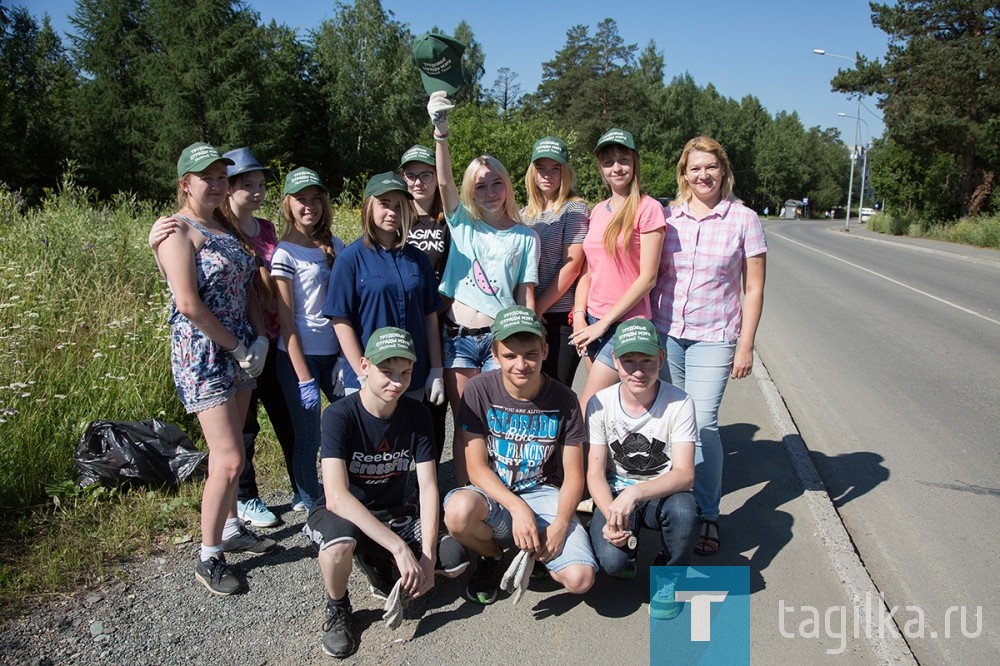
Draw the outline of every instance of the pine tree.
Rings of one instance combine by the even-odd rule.
[[[0,138],[5,151],[4,159],[0,161],[0,181],[16,189],[23,189],[29,200],[40,198],[43,188],[55,186],[70,154],[69,128],[71,108],[70,100],[76,85],[75,73],[60,39],[53,30],[48,16],[43,17],[41,27],[25,8],[15,7],[0,19],[0,112]]]
[[[351,6],[340,5],[335,19],[326,21],[311,35],[315,62],[312,75],[320,93],[317,103],[325,106],[327,111],[326,125],[329,136],[325,161],[317,167],[323,177],[336,187],[342,180],[388,170],[396,167],[400,155],[409,147],[415,127],[429,127],[425,110],[426,96],[420,84],[419,73],[411,61],[412,38],[407,29],[384,11],[379,0],[358,0]]]
[[[120,190],[148,194],[153,191],[153,181],[144,166],[143,156],[152,152],[153,140],[148,109],[153,101],[143,82],[142,68],[146,54],[152,50],[152,43],[144,24],[148,9],[145,0],[77,0],[76,10],[69,20],[77,32],[70,36],[74,63],[83,76],[76,102],[76,118],[79,128],[75,153],[79,156],[82,179],[106,196]]]
[[[916,153],[911,163],[938,161],[938,154],[952,155],[959,178],[946,196],[954,202],[950,215],[973,213],[989,202],[1000,161],[1000,48],[997,44],[1000,6],[987,0],[901,0],[893,5],[871,3],[873,24],[888,34],[891,43],[883,62],[870,62],[859,56],[854,70],[842,71],[832,81],[835,90],[881,94],[887,132],[895,147],[888,154],[900,156],[905,149]],[[932,208],[930,200],[921,203]],[[939,190],[931,196],[941,198]]]

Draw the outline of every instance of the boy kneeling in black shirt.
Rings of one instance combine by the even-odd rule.
[[[447,534],[439,536],[439,505],[433,432],[429,412],[424,405],[405,396],[416,357],[410,334],[398,328],[386,327],[372,333],[360,364],[365,380],[361,390],[330,405],[323,414],[321,451],[324,493],[310,511],[305,530],[319,549],[319,562],[327,595],[323,642],[324,653],[340,658],[351,655],[356,645],[347,582],[355,560],[364,572],[375,596],[386,600],[397,583],[400,594],[413,599],[433,588],[435,572],[454,577],[463,572],[469,563],[464,548]],[[404,502],[410,464],[415,461],[419,491],[419,509]]]

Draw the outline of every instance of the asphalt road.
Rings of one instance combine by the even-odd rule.
[[[1000,452],[997,448],[1000,394],[1000,253],[966,250],[945,244],[843,232],[827,221],[766,223],[769,248],[766,299],[756,347],[796,422],[865,565],[890,607],[899,606],[894,617],[920,663],[1000,663],[1000,557],[995,542],[1000,504]]]

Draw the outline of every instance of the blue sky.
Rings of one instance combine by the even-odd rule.
[[[839,68],[851,67],[856,51],[871,59],[883,57],[887,49],[887,36],[872,26],[867,0],[705,0],[701,2],[678,2],[671,0],[631,0],[615,3],[580,0],[571,3],[552,0],[481,2],[474,0],[383,0],[383,6],[416,35],[436,25],[450,32],[463,18],[471,25],[486,54],[485,86],[492,85],[499,67],[508,67],[517,73],[524,92],[532,92],[541,80],[543,64],[565,45],[566,31],[575,24],[589,25],[592,35],[598,22],[608,17],[615,19],[623,39],[642,48],[652,39],[665,58],[665,80],[688,72],[700,87],[711,83],[724,96],[738,99],[754,94],[771,113],[796,111],[805,126],[836,127],[847,144],[853,143],[857,105],[844,94],[830,92],[829,82]],[[335,2],[254,0],[247,2],[266,21],[272,19],[298,29],[303,37],[323,20],[335,16]],[[74,0],[6,0],[5,5],[23,5],[36,17],[47,11],[60,33],[71,29],[66,17],[74,11]],[[883,127],[874,98],[863,99],[859,144],[881,135]],[[813,54],[813,48],[851,57],[851,61]],[[838,117],[838,111],[853,117]]]

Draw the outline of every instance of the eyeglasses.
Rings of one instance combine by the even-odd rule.
[[[412,173],[404,172],[403,175],[406,181],[414,184],[418,181],[426,185],[432,181],[436,174],[432,171],[425,171],[418,173]]]

